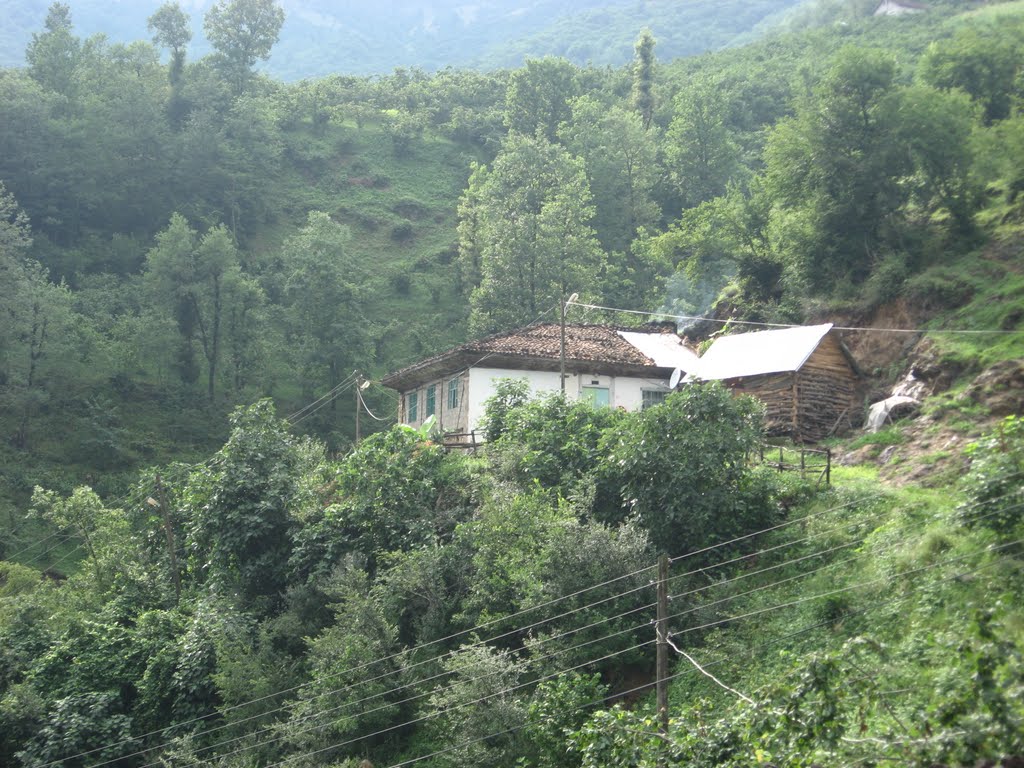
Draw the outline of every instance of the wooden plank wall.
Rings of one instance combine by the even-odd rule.
[[[816,442],[828,436],[839,421],[846,419],[853,422],[853,412],[856,402],[857,376],[833,335],[829,334],[822,341],[816,350],[797,374],[799,436],[795,438],[805,441]]]
[[[856,404],[857,376],[833,335],[829,333],[798,372],[769,374],[726,382],[734,392],[753,395],[766,405],[766,426],[769,436],[788,436],[797,441],[818,442],[829,435],[837,423],[854,418],[853,410]]]

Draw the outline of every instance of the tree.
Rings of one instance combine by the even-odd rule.
[[[506,92],[505,123],[509,130],[530,136],[538,135],[550,142],[556,141],[557,128],[571,117],[571,101],[580,94],[576,67],[563,58],[545,57],[540,59],[527,59],[523,68],[514,71],[510,77]]]
[[[61,383],[75,378],[82,371],[74,363],[84,357],[83,351],[72,353],[87,331],[87,326],[73,311],[70,292],[66,285],[52,283],[45,268],[37,262],[25,257],[32,238],[28,218],[0,181],[0,316],[3,320],[0,324],[0,411],[12,416],[12,442],[17,448],[28,449],[30,442],[30,427],[33,417],[52,397]]]
[[[295,351],[306,395],[310,395],[315,385],[330,390],[341,382],[344,372],[353,367],[368,343],[366,325],[355,287],[361,277],[357,265],[347,252],[350,235],[348,228],[338,224],[324,211],[310,211],[306,224],[297,234],[285,241],[280,255],[285,278],[284,292],[290,325],[290,345]]]
[[[617,493],[623,505],[617,509],[598,511],[609,522],[630,514],[636,515],[641,525],[648,530],[654,547],[675,557],[768,525],[776,513],[765,476],[748,468],[747,455],[759,445],[763,433],[762,406],[750,397],[735,397],[720,383],[692,384],[669,396],[664,403],[628,417],[606,434],[599,449],[602,482]]]
[[[186,48],[192,37],[188,16],[177,2],[171,1],[161,6],[148,20],[147,27],[153,34],[153,43],[170,49],[171,55],[169,78],[173,87],[179,84],[184,68]]]
[[[707,77],[697,77],[689,83],[675,98],[673,118],[666,136],[665,147],[666,160],[674,183],[689,208],[723,194],[728,183],[740,170],[739,151],[727,123],[729,104],[722,97],[722,85]]]
[[[471,327],[475,333],[486,333],[526,324],[574,292],[584,294],[596,290],[604,258],[589,223],[593,215],[583,164],[558,146],[542,139],[512,134],[483,181],[471,192],[476,200],[466,199],[462,214],[477,217],[472,232],[476,242],[464,244],[464,251],[479,248],[481,282],[471,296]]]
[[[660,221],[661,211],[650,195],[657,182],[658,171],[656,163],[657,147],[655,137],[644,129],[640,116],[618,106],[608,107],[589,95],[573,101],[571,122],[563,124],[558,134],[571,152],[583,160],[595,208],[594,229],[606,252],[626,253],[639,228],[654,226]]]
[[[96,592],[101,595],[112,585],[114,574],[125,571],[134,560],[130,555],[130,530],[123,510],[107,508],[91,488],[79,486],[66,500],[54,492],[36,486],[32,501],[34,509],[60,529],[69,529],[82,539],[94,572]]]
[[[259,60],[266,60],[278,38],[284,19],[284,12],[276,0],[218,0],[207,12],[204,18],[204,33],[215,50],[215,63],[238,94],[244,90],[252,75],[252,67]]]
[[[523,729],[527,723],[527,703],[514,693],[525,670],[511,653],[480,645],[469,645],[461,648],[441,663],[444,669],[451,677],[446,685],[439,685],[429,699],[427,712],[440,714],[429,721],[427,730],[439,743],[459,745],[438,759],[438,765],[444,768],[474,768],[487,765],[497,768],[512,768],[520,763],[520,755],[528,754],[531,745]]]
[[[183,344],[179,353],[179,367],[183,381],[196,380],[193,344],[198,341],[207,365],[207,395],[210,402],[214,401],[216,380],[222,353],[223,325],[227,308],[238,300],[242,281],[236,248],[228,231],[221,225],[210,230],[200,239],[181,214],[174,214],[167,229],[157,235],[157,243],[147,256],[145,279],[155,301],[169,307],[176,317]]]
[[[822,81],[793,117],[779,121],[771,131],[765,149],[767,193],[774,203],[773,222],[793,273],[811,289],[858,284],[868,276],[886,242],[888,224],[897,218],[908,191],[899,183],[909,168],[909,156],[892,136],[898,117],[895,93],[895,62],[887,52],[846,46],[834,58]]]
[[[980,29],[972,25],[959,28],[952,38],[931,43],[920,62],[919,69],[921,77],[930,85],[944,89],[962,89],[980,104],[984,112],[985,123],[990,124],[1009,117],[1017,85],[1022,36],[1021,26]]]
[[[633,108],[640,117],[643,129],[648,130],[652,123],[655,106],[655,100],[653,91],[654,81],[654,48],[657,42],[649,29],[644,29],[635,42],[634,51],[632,94]]]
[[[33,34],[31,42],[26,51],[26,58],[31,76],[45,88],[73,100],[75,95],[75,85],[74,78],[81,54],[81,41],[73,35],[70,7],[67,3],[56,2],[50,5],[44,25],[46,32]]]
[[[192,567],[204,572],[219,592],[228,595],[236,590],[248,602],[263,600],[257,607],[265,609],[280,599],[285,586],[291,549],[292,510],[300,491],[298,477],[303,467],[297,439],[288,433],[286,425],[275,417],[273,406],[269,400],[261,400],[251,406],[238,408],[231,415],[231,436],[212,462],[196,470],[189,479],[183,500],[191,514],[190,544],[195,560]]]

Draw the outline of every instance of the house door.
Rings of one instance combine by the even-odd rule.
[[[596,407],[606,407],[610,406],[610,391],[608,387],[602,387],[582,386],[581,400],[589,402]]]

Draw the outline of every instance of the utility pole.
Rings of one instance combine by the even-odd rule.
[[[657,642],[656,671],[656,693],[659,730],[663,737],[667,738],[669,722],[668,699],[668,582],[669,560],[668,556],[663,554],[658,560],[657,605],[656,638]]]
[[[565,381],[566,375],[565,371],[566,355],[566,317],[568,304],[574,302],[578,297],[578,293],[573,293],[567,300],[563,291],[560,306],[560,391],[564,396],[565,390]]]
[[[360,441],[360,422],[361,400],[361,392],[360,387],[362,383],[361,375],[357,375],[355,382],[354,392],[355,402],[355,445],[358,445]]]
[[[560,315],[560,391],[564,396],[565,390],[565,369],[566,325],[566,301],[564,293],[562,294],[560,305],[561,310]]]

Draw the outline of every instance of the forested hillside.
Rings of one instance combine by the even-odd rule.
[[[583,768],[642,766],[980,765],[1024,756],[1021,582],[1024,350],[1024,117],[1021,112],[1024,3],[934,2],[916,15],[872,18],[875,2],[821,2],[788,19],[785,28],[741,47],[677,60],[651,32],[636,32],[628,65],[586,68],[553,56],[494,71],[399,69],[383,77],[338,74],[291,84],[260,73],[289,18],[275,0],[221,0],[202,19],[212,48],[200,58],[188,46],[200,23],[171,2],[149,17],[155,44],[80,35],[72,7],[56,2],[25,48],[24,64],[0,72],[0,763],[29,768],[192,766],[517,766]],[[477,454],[446,453],[430,433],[392,426],[397,396],[375,383],[382,374],[476,335],[552,318],[571,293],[570,320],[638,324],[649,316],[677,318],[696,342],[735,323],[840,322],[876,399],[909,373],[927,396],[917,418],[832,441],[831,485],[815,470],[798,477],[762,465],[762,407],[715,385],[690,386],[644,412],[627,414],[552,397],[532,400],[512,381],[488,404],[488,445]],[[669,724],[662,723],[654,701],[656,581],[668,590]],[[362,396],[362,441],[356,446],[355,405]]]
[[[468,2],[449,0],[399,0],[381,4],[352,0],[289,0],[278,46],[261,69],[286,81],[335,74],[362,75],[385,74],[396,68],[419,68],[431,71],[452,67],[492,68],[522,66],[524,57],[563,56],[578,65],[621,66],[631,59],[633,40],[640,29],[650,27],[659,38],[664,56],[673,58],[731,46],[781,22],[789,11],[807,0],[535,0],[526,3],[503,0]],[[161,5],[161,0],[135,0],[113,4],[107,0],[75,0],[70,4],[82,35],[104,34],[114,43],[126,43],[145,37],[147,20]],[[4,26],[0,31],[0,65],[17,66],[23,63],[22,51],[46,18],[47,0],[7,0]],[[190,55],[206,55],[212,48],[198,21],[215,3],[211,0],[193,0],[182,5],[195,18],[196,38],[186,47]]]

